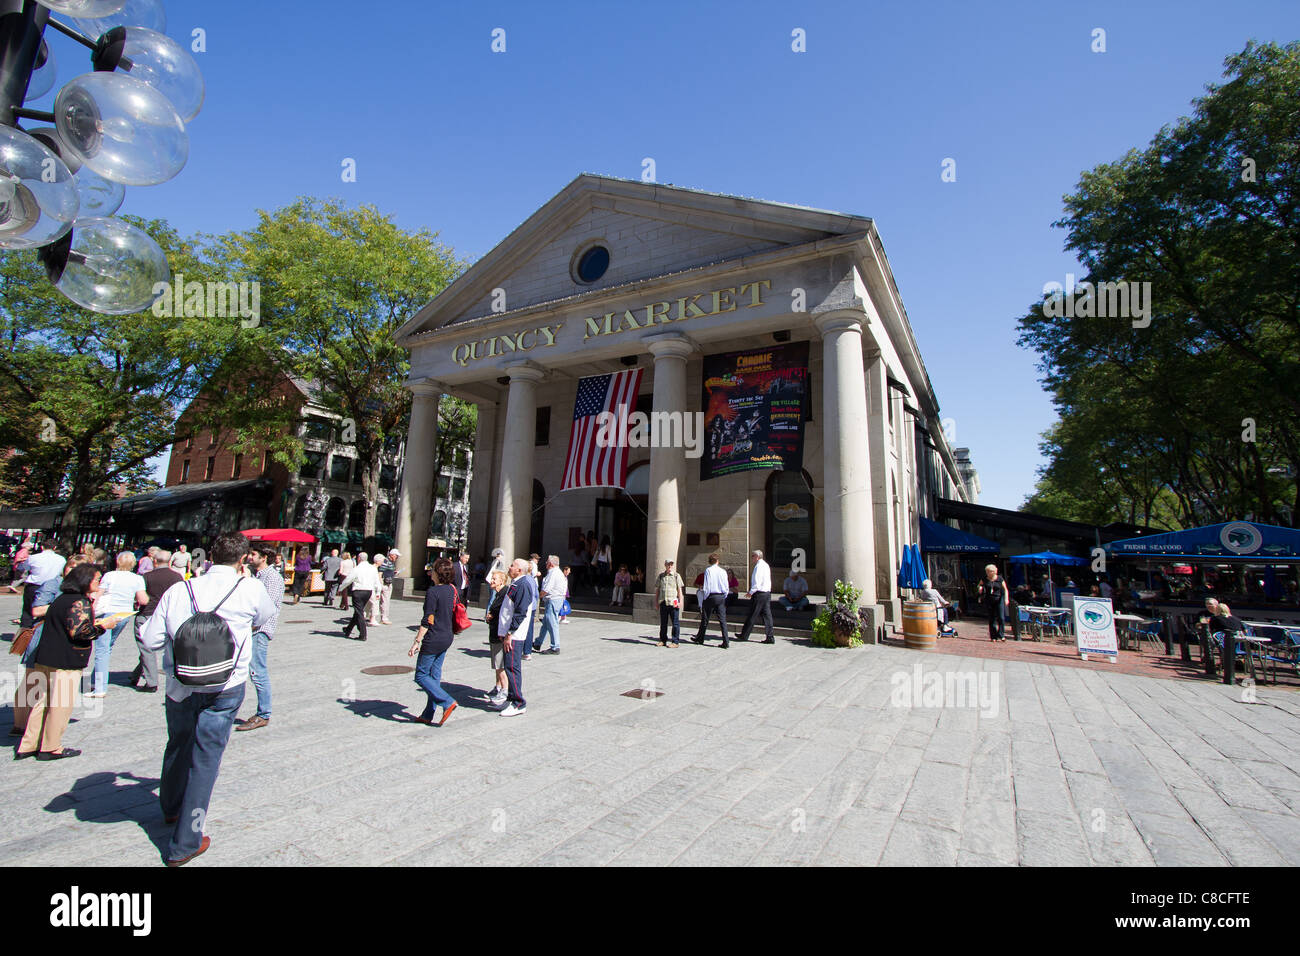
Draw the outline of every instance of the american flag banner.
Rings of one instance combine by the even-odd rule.
[[[637,395],[643,370],[638,367],[618,372],[582,378],[579,383],[568,452],[561,490],[590,487],[624,487],[628,471],[627,418],[635,409]],[[601,414],[606,412],[618,416],[618,423],[615,427],[601,426]]]

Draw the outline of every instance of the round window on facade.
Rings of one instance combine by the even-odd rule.
[[[606,272],[610,263],[610,254],[608,249],[602,245],[593,245],[580,251],[573,264],[572,273],[575,280],[581,283],[588,284],[598,281]]]

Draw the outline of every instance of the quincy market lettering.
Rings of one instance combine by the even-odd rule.
[[[664,324],[736,311],[739,305],[749,308],[763,305],[763,291],[771,288],[771,280],[757,281],[683,297],[651,303],[631,309],[586,318],[583,340],[630,331],[651,329]],[[474,361],[514,352],[525,352],[537,347],[553,347],[563,323],[526,329],[457,345],[452,349],[452,360],[463,367]]]

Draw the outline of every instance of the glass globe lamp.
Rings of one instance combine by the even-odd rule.
[[[82,307],[104,314],[124,315],[143,311],[159,298],[170,279],[170,269],[161,247],[146,233],[122,220],[113,218],[89,218],[78,221],[74,229],[55,243],[42,249],[41,256],[50,279],[62,293]]]
[[[170,180],[183,168],[188,158],[188,137],[183,122],[169,99],[157,90],[140,80],[117,73],[97,72],[74,78],[63,87],[56,98],[53,111],[60,138],[81,162],[106,179],[126,185],[152,185]]]
[[[0,126],[0,249],[21,249],[39,247],[55,240],[67,233],[77,215],[79,200],[71,172],[56,154],[32,137],[16,128]]]
[[[202,106],[205,90],[201,70],[192,55],[173,39],[160,32],[136,26],[120,26],[100,36],[91,60],[97,71],[120,71],[155,88],[169,99],[184,122],[188,123],[198,114]]]

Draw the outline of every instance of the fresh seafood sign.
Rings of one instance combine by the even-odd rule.
[[[802,468],[803,426],[808,410],[808,342],[798,342],[756,350],[705,356],[703,372],[703,399],[706,445],[701,461],[701,481],[761,468],[796,470]]]
[[[1073,604],[1076,642],[1078,652],[1084,661],[1091,656],[1101,657],[1113,663],[1117,661],[1118,651],[1112,604],[1110,599],[1075,597]]]

